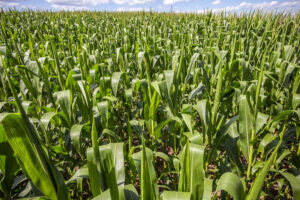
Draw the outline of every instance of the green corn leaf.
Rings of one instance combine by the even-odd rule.
[[[249,156],[251,137],[251,133],[253,125],[252,124],[251,114],[252,116],[253,114],[248,98],[244,95],[243,94],[240,98],[239,107],[239,125],[240,137],[241,149],[246,159],[249,161]]]
[[[20,168],[20,167],[14,155],[14,153],[8,142],[3,125],[0,125],[0,170],[4,177],[2,178],[1,176],[0,181],[0,191],[2,191],[6,196],[10,196],[10,188],[12,188],[13,183],[15,175]]]
[[[205,178],[205,147],[203,146],[191,143],[189,146],[190,156],[190,178],[191,176],[190,185],[190,191],[192,195],[193,199],[202,199],[204,192],[204,183],[203,185]]]
[[[300,103],[300,94],[293,94],[292,105],[292,109],[295,110],[296,110],[298,106]]]
[[[65,91],[60,91],[55,93],[54,95],[56,98],[57,103],[60,107],[62,111],[62,115],[65,119],[67,122],[69,127],[71,127],[72,121],[72,96],[70,90],[63,90]]]
[[[114,161],[115,170],[116,176],[116,180],[119,187],[122,185],[124,186],[125,182],[125,175],[124,160],[124,156],[123,149],[124,143],[112,143],[111,142],[110,147],[112,150]],[[101,148],[100,146],[100,150],[101,152]]]
[[[193,106],[198,113],[200,117],[201,121],[201,124],[203,129],[204,137],[207,136],[209,129],[211,117],[211,111],[210,106],[207,100],[200,100],[202,101],[198,101],[196,105]]]
[[[132,184],[128,184],[130,185],[125,185],[124,189],[125,197],[126,200],[138,200],[140,199],[138,194],[135,188]]]
[[[180,153],[182,153],[180,161],[181,167],[180,174],[179,185],[178,187],[179,191],[185,192],[189,192],[190,190],[190,155],[189,146],[190,144],[188,139],[187,142],[182,152]]]
[[[146,149],[145,144],[143,139],[143,145],[141,159],[141,173],[140,171],[141,179],[141,200],[150,200],[157,199],[158,197],[157,189],[156,178],[151,172],[151,169],[154,169],[151,167],[152,163],[151,165],[152,160],[150,160],[146,153]]]
[[[53,112],[48,112],[46,113],[41,117],[40,122],[44,129],[47,130],[51,121],[52,120],[56,120],[57,113]]]
[[[110,145],[103,145],[105,146],[100,146],[99,150],[100,152],[101,171],[103,172],[103,177],[105,181],[105,185],[108,190],[109,187],[111,194],[111,196],[112,200],[124,199],[124,192],[123,190],[121,191],[118,190],[118,185],[117,180],[113,154],[112,149]]]
[[[89,179],[89,174],[88,167],[85,165],[78,169],[70,179],[66,181],[66,184],[68,184],[76,180],[85,178],[88,179]]]
[[[166,154],[162,152],[154,152],[155,157],[160,157],[161,158],[167,163],[171,165],[171,161],[170,157]]]
[[[77,81],[77,83],[80,89],[81,93],[83,96],[85,104],[88,110],[91,110],[92,108],[92,103],[90,99],[90,95],[88,93],[89,89],[90,90],[88,85],[86,85],[86,82],[81,80],[79,81]]]
[[[300,197],[300,179],[294,176],[293,174],[281,171],[277,171],[287,180],[288,180],[288,181],[292,188],[293,194],[293,198],[295,199],[299,199]]]
[[[189,95],[189,99],[192,99],[197,95],[201,93],[202,93],[202,92],[205,88],[205,87],[202,83],[201,81],[198,86],[196,87],[198,88],[196,88],[192,91],[191,92]]]
[[[238,171],[240,178],[242,175],[243,171],[243,167],[241,161],[240,162],[237,146],[237,142],[238,138],[237,137],[233,138],[232,136],[228,135],[227,134],[225,141],[224,146],[230,160],[235,166],[239,171]]]
[[[2,114],[1,118],[1,122],[5,130],[9,143],[17,157],[22,168],[26,174],[37,187],[40,191],[48,197],[52,199],[58,199],[59,197],[66,198],[68,195],[64,193],[59,194],[64,190],[57,191],[55,183],[57,182],[52,178],[52,174],[49,170],[49,168],[42,159],[47,160],[45,157],[41,158],[42,154],[37,151],[33,145],[28,135],[29,134],[24,122],[19,114]]]
[[[210,200],[212,195],[213,180],[211,179],[205,178],[204,185],[204,189],[203,198],[201,199],[206,200]]]
[[[123,72],[114,72],[112,75],[111,81],[112,91],[114,96],[117,96],[118,89],[122,75],[123,75]]]
[[[270,157],[267,161],[262,169],[259,173],[259,174],[255,179],[252,185],[248,194],[247,195],[246,200],[254,200],[259,199],[262,188],[265,182],[265,179],[270,169],[270,168],[274,161],[277,151],[278,148],[276,148],[273,152]]]
[[[286,124],[283,128],[283,129],[280,134],[280,140],[277,145],[275,149],[267,160],[252,184],[248,194],[247,193],[246,200],[255,200],[259,198],[263,186],[265,182],[265,179],[276,157],[277,153],[282,141],[283,135],[284,134],[286,129]]]
[[[76,150],[82,158],[83,156],[81,149],[81,141],[82,133],[84,125],[83,125],[76,124],[72,126],[70,132],[71,141],[74,146]]]
[[[213,106],[212,111],[212,118],[211,122],[214,127],[216,125],[217,113],[219,106],[221,98],[221,94],[223,78],[223,72],[222,65],[220,65],[220,67],[219,71],[217,84],[216,89],[216,95],[215,97]],[[223,57],[222,59],[220,54],[219,60],[220,58],[220,63],[223,62]]]
[[[258,112],[257,115],[255,126],[256,126],[255,129],[255,133],[257,133],[266,123],[269,117],[269,115],[264,114],[260,112]]]
[[[172,117],[172,118],[165,120],[161,122],[155,127],[154,134],[157,139],[161,137],[161,131],[163,127],[172,121],[175,121],[179,123],[180,124],[183,122],[177,117]]]
[[[216,193],[221,190],[223,190],[232,195],[233,199],[236,200],[241,200],[245,199],[245,194],[243,185],[241,181],[238,176],[233,173],[229,172],[223,174],[218,182],[217,186]]]
[[[99,195],[93,198],[93,200],[113,200],[113,198],[112,198],[110,189],[108,189]]]
[[[187,142],[187,143],[183,152],[184,152],[181,156],[181,170],[180,174],[179,191],[183,191],[190,192],[192,196],[193,199],[202,199],[204,192],[204,184],[203,184],[205,180],[205,148],[204,146],[191,143]]]
[[[109,115],[108,111],[109,107],[109,102],[107,101],[101,101],[103,102],[99,102],[97,105],[99,112],[101,116],[102,122],[104,127],[108,128]]]
[[[172,99],[172,92],[171,94],[168,88],[169,87],[171,87],[167,81],[161,81],[159,84],[160,89],[162,93],[164,99],[167,103],[168,106],[171,110],[172,111],[174,107],[174,103]],[[170,81],[172,80],[167,80]]]
[[[188,192],[182,192],[168,191],[164,191],[162,195],[162,198],[160,199],[165,200],[190,200],[191,198],[191,194]]]
[[[276,139],[276,135],[275,137],[274,135],[269,133],[270,134],[266,134],[260,142],[258,149],[258,152],[264,152],[264,151],[268,144],[269,144],[274,140]]]
[[[89,148],[87,151],[88,168],[91,185],[91,189],[94,196],[100,195],[103,190],[104,192],[104,182],[101,168],[100,163],[100,155],[98,141],[98,134],[96,128],[95,120],[93,117],[92,131],[92,135],[91,133],[92,139],[92,148]]]
[[[101,194],[101,189],[104,188],[105,187],[100,185],[102,184],[103,185],[103,181],[101,179],[101,175],[98,169],[99,168],[100,170],[100,164],[97,160],[94,154],[93,148],[88,148],[87,151],[87,156],[88,170],[88,174],[90,178],[91,190],[94,196]]]
[[[188,128],[188,129],[192,135],[193,132],[192,123],[192,116],[189,114],[181,114],[183,119],[183,120]]]
[[[194,71],[195,64],[200,54],[199,53],[195,53],[191,58],[189,65],[187,74],[185,79],[185,83],[187,83],[191,75],[191,72]]]
[[[172,96],[173,92],[173,85],[175,73],[174,70],[165,70],[164,73],[165,78],[168,92],[169,97],[170,96]],[[172,97],[172,103],[174,103],[173,100],[174,100]]]

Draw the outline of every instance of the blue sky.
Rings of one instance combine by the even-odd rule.
[[[63,10],[91,10],[124,11],[136,11],[143,10],[147,11],[151,8],[155,11],[165,11],[186,12],[196,12],[201,13],[208,9],[217,12],[221,10],[234,11],[241,11],[259,9],[269,10],[274,9],[294,12],[300,9],[300,0],[226,0],[0,0],[0,7],[4,8],[13,7],[17,9],[40,9]]]

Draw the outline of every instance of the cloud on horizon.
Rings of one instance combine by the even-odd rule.
[[[219,12],[224,10],[237,12],[258,9],[269,11],[275,9],[295,12],[300,9],[300,0],[287,0],[283,1],[269,0],[260,1],[256,0],[189,0],[0,0],[0,7],[5,8],[14,7],[17,9],[43,9],[66,10],[99,10],[122,11],[147,11],[151,9],[155,11],[165,11],[186,12],[202,13],[208,11]]]

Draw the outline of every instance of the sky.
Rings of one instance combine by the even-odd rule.
[[[0,8],[14,8],[19,10],[26,9],[32,9],[63,10],[82,10],[115,11],[147,11],[151,10],[161,12],[166,12],[170,11],[177,12],[186,12],[201,13],[210,10],[217,12],[224,10],[229,11],[236,11],[236,12],[253,10],[258,9],[262,9],[267,11],[274,10],[293,12],[300,10],[300,0],[276,0],[278,1],[270,0],[0,0]]]

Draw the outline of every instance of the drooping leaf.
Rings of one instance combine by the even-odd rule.
[[[2,114],[1,118],[1,122],[5,130],[9,143],[17,157],[18,157],[19,163],[26,174],[41,192],[47,196],[52,199],[57,199],[60,197],[66,198],[69,195],[62,193],[58,193],[64,190],[58,191],[56,189],[55,180],[53,180],[49,167],[44,161],[50,158],[44,157],[40,157],[44,155],[37,151],[33,145],[28,135],[29,134],[24,122],[19,114]]]
[[[245,199],[245,194],[243,185],[241,181],[238,176],[233,173],[229,172],[223,174],[218,182],[216,192],[223,190],[232,195],[233,199],[236,200],[241,200]]]
[[[112,87],[113,95],[116,96],[117,96],[118,89],[122,75],[123,75],[123,72],[114,72],[112,75],[111,83]]]

